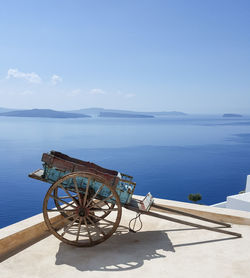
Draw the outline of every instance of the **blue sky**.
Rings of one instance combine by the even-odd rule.
[[[50,108],[60,110],[67,110],[91,107],[98,107],[147,111],[167,111],[174,110],[192,113],[222,113],[227,112],[250,113],[250,1],[238,0],[233,1],[211,0],[163,0],[113,0],[92,0],[14,1],[10,0],[1,2],[0,15],[0,107],[29,108]]]

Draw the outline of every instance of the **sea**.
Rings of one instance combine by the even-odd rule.
[[[149,191],[155,197],[187,202],[189,193],[200,193],[202,197],[201,204],[209,205],[224,201],[228,195],[237,194],[245,188],[246,177],[250,172],[250,117],[234,118],[224,118],[220,115],[216,116],[193,116],[144,118],[137,119],[107,118],[88,118],[72,119],[0,117],[0,228],[14,223],[42,212],[43,199],[50,184],[29,178],[28,174],[42,167],[41,157],[44,152],[55,150],[79,159],[93,162],[103,167],[116,170],[133,176],[136,183],[135,194],[146,195]]]

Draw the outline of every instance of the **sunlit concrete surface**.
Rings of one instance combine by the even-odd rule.
[[[232,237],[214,232],[202,230],[143,215],[141,218],[143,222],[143,229],[137,233],[130,233],[127,228],[130,219],[136,215],[132,212],[124,209],[121,224],[117,231],[111,238],[99,245],[89,248],[79,248],[67,245],[61,242],[52,235],[27,248],[4,261],[0,265],[0,276],[6,278],[51,277],[86,277],[161,277],[207,277],[211,278],[236,277],[244,277],[249,278],[250,268],[250,226],[233,224],[229,230],[242,233],[243,238],[232,239]],[[217,226],[212,224],[208,226]]]

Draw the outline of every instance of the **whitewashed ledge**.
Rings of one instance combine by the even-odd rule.
[[[41,240],[50,235],[50,233],[43,219],[43,213],[36,215],[16,223],[0,229],[0,262],[30,246],[31,245]]]
[[[41,213],[23,220],[10,225],[0,229],[0,239],[9,236],[13,234],[21,231],[25,229],[35,225],[41,222],[43,222],[43,214]]]
[[[130,219],[134,217],[135,213],[124,209],[120,228],[110,239],[99,245],[91,248],[77,248],[63,244],[53,236],[51,236],[43,220],[43,215],[39,214],[4,228],[0,230],[0,272],[2,277],[44,277],[48,275],[52,277],[82,277],[83,273],[78,270],[93,270],[92,274],[88,271],[86,277],[98,277],[102,275],[101,268],[107,268],[113,262],[109,257],[114,259],[113,267],[118,268],[118,261],[126,262],[126,267],[130,267],[127,263],[131,260],[141,260],[140,256],[155,249],[154,254],[145,254],[140,270],[137,274],[138,267],[131,267],[130,271],[128,277],[136,275],[147,277],[157,274],[163,277],[168,274],[172,277],[211,277],[249,277],[250,265],[250,253],[248,249],[250,245],[250,213],[242,211],[225,209],[155,198],[155,203],[159,203],[167,207],[191,213],[216,220],[234,224],[230,230],[241,233],[243,238],[231,240],[230,236],[191,227],[144,215],[142,216],[143,226],[142,231],[135,234],[129,233],[127,228]],[[215,271],[204,271],[206,264],[212,260],[215,264],[222,263],[231,266],[220,270],[220,275]],[[60,264],[70,265],[66,272],[61,272]],[[117,277],[117,271],[109,270],[109,277]],[[158,257],[158,260],[153,260],[152,269],[146,262]],[[204,254],[204,258],[196,258],[196,252]],[[191,273],[191,269],[200,269],[201,272]],[[185,264],[180,268],[176,267],[182,260]],[[220,260],[216,261],[218,254],[224,254]],[[121,278],[128,271],[118,273]],[[95,267],[95,256],[100,267]],[[181,254],[174,253],[179,249],[183,250]],[[163,256],[157,256],[159,248],[159,253],[163,252]],[[72,265],[75,273],[71,275]],[[187,219],[183,216],[177,216],[181,219]],[[197,222],[197,220],[188,219],[192,222]],[[134,198],[142,198],[140,195]],[[37,265],[43,265],[37,269]],[[177,264],[174,268],[172,263]]]

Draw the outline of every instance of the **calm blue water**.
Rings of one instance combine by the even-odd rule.
[[[94,162],[104,167],[121,171],[133,175],[137,185],[135,193],[144,195],[149,191],[156,197],[166,198],[175,200],[188,201],[187,197],[189,193],[201,193],[203,197],[202,203],[209,205],[218,202],[224,201],[227,195],[236,194],[245,187],[246,175],[250,173],[250,118],[230,119],[224,119],[220,117],[201,117],[169,118],[139,119],[60,119],[26,118],[0,118],[0,228],[41,212],[43,199],[49,185],[45,183],[28,178],[28,173],[41,167],[41,153],[56,150],[81,159]]]

